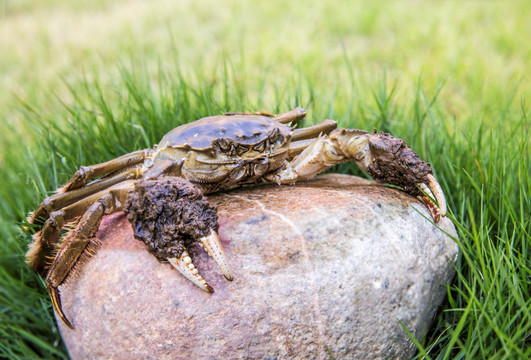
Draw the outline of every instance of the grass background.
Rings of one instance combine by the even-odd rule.
[[[522,359],[531,357],[531,269],[531,180],[529,99],[531,63],[531,1],[494,2],[346,1],[305,3],[272,0],[267,2],[211,1],[72,1],[2,0],[0,11],[0,271],[0,357],[14,359],[67,358],[42,281],[24,265],[24,254],[30,237],[19,230],[26,213],[72,174],[79,165],[101,162],[136,149],[153,146],[165,132],[181,123],[225,111],[262,109],[278,113],[300,105],[309,111],[308,125],[328,117],[340,121],[340,126],[389,131],[402,138],[433,166],[449,202],[450,216],[458,229],[462,254],[453,284],[448,288],[448,297],[425,338],[415,340],[419,348],[418,358]],[[357,173],[355,168],[343,165],[338,171]]]

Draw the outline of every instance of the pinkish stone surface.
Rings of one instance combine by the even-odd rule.
[[[428,211],[421,202],[397,190],[386,188],[356,177],[329,174],[292,186],[267,185],[217,194],[209,197],[209,201],[219,207],[219,234],[233,269],[234,282],[226,281],[203,250],[193,248],[194,262],[215,291],[212,295],[201,291],[168,264],[160,262],[146,250],[145,245],[133,238],[131,226],[121,212],[105,218],[97,235],[104,243],[79,275],[60,288],[65,312],[76,328],[71,330],[59,322],[62,336],[73,359],[265,359],[349,358],[409,358],[417,351],[398,321],[402,321],[417,337],[423,336],[445,294],[444,284],[448,284],[453,275],[452,261],[456,260],[458,252],[455,242],[440,229],[456,237],[455,228],[448,219],[442,219],[438,228],[429,221]]]

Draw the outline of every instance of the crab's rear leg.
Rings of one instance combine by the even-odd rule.
[[[333,165],[353,160],[358,166],[367,171],[376,180],[400,186],[410,194],[421,197],[427,205],[435,222],[439,221],[441,216],[446,216],[446,203],[444,195],[439,185],[432,174],[432,170],[429,164],[421,160],[418,155],[401,140],[388,134],[371,134],[361,130],[343,129],[337,129],[326,135],[321,136],[313,141],[305,140],[293,144],[294,148],[290,153],[297,153],[305,146],[304,150],[282,169],[266,176],[266,180],[281,183],[293,183],[298,180],[311,178]],[[428,188],[437,201],[438,207],[423,192]]]

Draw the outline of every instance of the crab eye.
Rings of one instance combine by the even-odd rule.
[[[242,145],[238,145],[237,150],[237,154],[240,155],[241,155],[249,150],[248,148]]]
[[[278,128],[274,128],[269,135],[269,139],[273,144],[276,141],[279,134],[279,132]]]
[[[217,144],[218,144],[220,149],[223,151],[227,152],[231,150],[232,149],[232,145],[230,141],[224,138],[222,138],[217,140]]]
[[[280,134],[279,133],[276,140],[276,144],[278,145],[282,145],[280,144],[284,143],[284,136],[283,136]]]

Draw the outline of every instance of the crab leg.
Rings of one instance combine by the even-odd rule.
[[[137,165],[122,172],[94,182],[82,188],[71,191],[63,194],[59,194],[46,198],[28,220],[31,224],[37,218],[44,219],[48,218],[45,222],[41,230],[33,235],[33,241],[26,255],[28,265],[34,269],[37,273],[43,274],[47,266],[47,257],[54,253],[56,244],[59,240],[60,231],[64,224],[82,215],[91,204],[102,195],[105,190],[121,182],[137,178],[142,174],[142,165]]]
[[[91,205],[108,192],[113,191],[118,187],[128,186],[129,181],[122,184],[114,185],[113,189],[106,189],[91,195],[65,207],[60,210],[51,212],[49,217],[44,224],[42,230],[33,235],[33,240],[26,255],[26,262],[34,271],[40,274],[45,274],[48,262],[47,258],[55,251],[57,242],[59,242],[60,232],[65,224],[83,215]]]
[[[50,216],[45,223],[42,230],[32,235],[33,241],[29,246],[29,248],[26,254],[26,262],[35,272],[41,275],[45,275],[47,264],[47,258],[55,251],[55,247],[59,240],[61,230],[65,223],[65,215],[63,211],[51,212]]]
[[[328,134],[332,131],[336,129],[337,125],[336,121],[330,120],[325,120],[323,123],[309,127],[294,130],[291,144],[289,148],[288,158],[292,158],[300,153],[309,146],[314,143],[317,137],[322,134]]]
[[[80,188],[63,193],[55,193],[57,194],[45,198],[34,212],[27,219],[28,223],[33,224],[35,220],[48,218],[49,214],[54,211],[74,203],[86,197],[106,189],[116,184],[127,180],[136,179],[141,176],[144,171],[143,166],[139,164],[119,172],[111,174],[103,178],[94,181]]]
[[[298,155],[315,142],[316,138],[312,138],[310,139],[302,140],[294,142],[291,143],[289,149],[288,154],[288,158],[292,158]]]
[[[90,180],[100,176],[106,174],[122,169],[141,162],[153,153],[153,149],[146,149],[133,152],[103,163],[89,166],[81,166],[79,170],[75,173],[69,181],[57,190],[57,193],[63,193],[80,187]]]
[[[296,121],[305,117],[306,115],[306,110],[298,107],[294,109],[285,113],[278,115],[272,119],[274,120],[281,123],[289,123],[293,121]]]
[[[313,126],[297,129],[293,131],[292,137],[292,141],[297,141],[306,139],[315,138],[320,134],[328,134],[337,128],[337,122],[333,120],[328,119],[323,122],[319,124]]]
[[[297,107],[297,108],[282,114],[276,115],[265,111],[261,111],[249,112],[250,111],[242,112],[226,112],[222,115],[228,116],[241,115],[260,115],[264,116],[271,117],[276,121],[283,123],[289,123],[293,121],[296,121],[305,117],[306,115],[306,110],[302,108]]]
[[[395,138],[388,134],[370,134],[364,131],[347,129],[336,129],[329,134],[321,136],[315,140],[286,166],[277,172],[266,176],[266,180],[276,182],[280,184],[293,183],[298,180],[311,178],[331,166],[348,161],[354,161],[358,166],[367,171],[374,179],[403,187],[405,191],[415,196],[423,195],[419,188],[428,188],[437,200],[438,206],[426,197],[428,208],[435,222],[439,221],[441,216],[446,216],[446,203],[443,192],[432,174],[431,166],[420,159],[417,154],[406,145],[401,139]]]
[[[53,307],[56,313],[68,327],[73,328],[72,324],[65,315],[62,309],[60,295],[58,288],[72,272],[77,261],[88,248],[90,244],[98,244],[95,236],[102,218],[104,215],[112,213],[121,209],[129,192],[129,186],[125,186],[121,188],[110,190],[91,205],[84,214],[76,227],[65,237],[49,270],[46,280],[46,285],[51,298]],[[84,201],[82,204],[75,204],[80,208],[85,207]]]

